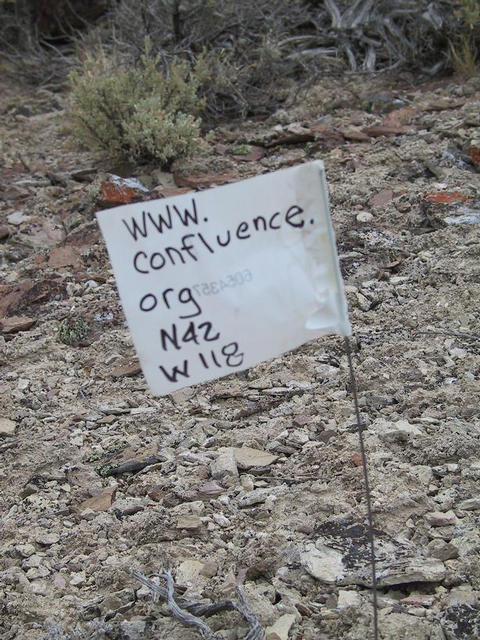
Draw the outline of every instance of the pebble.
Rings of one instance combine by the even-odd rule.
[[[457,558],[459,554],[458,549],[452,544],[440,539],[433,539],[427,546],[427,552],[429,556],[440,560],[445,561],[451,559]]]
[[[338,597],[337,608],[341,609],[349,607],[360,607],[362,603],[362,599],[361,595],[357,591],[347,590],[339,590]]]
[[[120,622],[120,627],[127,640],[140,640],[145,637],[146,625],[146,620],[129,620]]]
[[[33,594],[37,595],[46,596],[50,589],[50,587],[45,580],[34,580],[29,586],[28,590]]]
[[[214,561],[208,561],[203,564],[203,565],[200,571],[200,575],[210,578],[211,578],[217,575],[218,570],[218,566],[216,562]]]
[[[479,603],[479,593],[474,591],[470,586],[459,586],[451,590],[446,597],[445,602],[447,607],[459,606],[466,605],[474,607],[478,607]]]
[[[39,535],[35,538],[35,542],[43,546],[50,546],[59,542],[60,538],[59,534],[53,533],[45,533]]]
[[[181,586],[188,586],[199,581],[199,578],[204,567],[204,563],[193,559],[189,559],[182,562],[178,567],[176,573],[176,583]]]
[[[0,325],[1,331],[5,334],[11,334],[30,329],[34,325],[36,324],[36,319],[25,316],[11,316],[11,317],[0,319]]]
[[[422,435],[423,431],[418,426],[411,424],[405,420],[401,420],[394,422],[389,421],[382,418],[377,418],[368,429],[371,430],[378,434],[380,438],[386,442],[406,442],[412,437]]]
[[[446,512],[431,512],[424,515],[426,522],[433,527],[439,527],[450,526],[456,524],[457,520],[456,516],[453,511],[448,511]]]
[[[238,504],[239,508],[243,508],[251,506],[265,502],[269,496],[281,494],[285,492],[288,488],[280,486],[281,487],[271,487],[255,489],[243,495],[238,498]]]
[[[79,510],[82,514],[83,518],[86,512],[96,512],[108,510],[111,506],[116,493],[117,487],[109,487],[82,502],[79,506]]]
[[[284,614],[271,626],[267,627],[265,630],[265,640],[287,640],[291,628],[295,622],[295,614]]]
[[[5,436],[10,436],[14,435],[16,430],[17,426],[16,422],[7,418],[0,418],[0,437]]]
[[[233,448],[233,453],[238,469],[245,470],[251,469],[253,467],[261,467],[268,466],[277,460],[278,456],[269,453],[264,451],[248,447],[244,447],[238,448]]]
[[[470,498],[472,499],[467,499],[462,501],[458,503],[457,508],[461,510],[480,510],[480,498]]]
[[[20,554],[20,556],[24,558],[28,558],[33,555],[35,554],[35,547],[30,543],[25,543],[27,544],[23,544],[17,545],[15,547],[16,551]]]
[[[210,469],[212,477],[217,480],[222,480],[229,485],[235,483],[239,476],[236,460],[232,449],[226,449],[214,460],[210,464]]]
[[[361,211],[363,212],[359,212],[356,216],[356,220],[361,223],[366,223],[372,221],[374,217],[372,213],[365,211]]]
[[[182,516],[177,519],[176,528],[179,529],[184,529],[190,531],[190,532],[197,531],[202,528],[202,522],[200,517],[194,516]]]
[[[31,220],[31,216],[26,215],[22,212],[20,211],[16,211],[9,215],[8,215],[7,219],[8,223],[15,226],[19,226],[22,224]]]
[[[73,586],[82,586],[86,581],[86,574],[84,570],[80,571],[72,574],[72,577],[70,579],[70,585]]]

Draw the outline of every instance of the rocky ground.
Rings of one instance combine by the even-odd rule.
[[[133,198],[151,198],[237,179],[316,158],[325,159],[337,238],[355,336],[355,363],[369,462],[377,542],[380,638],[400,640],[472,640],[480,635],[480,411],[478,399],[480,368],[480,322],[479,77],[464,83],[449,80],[423,86],[407,79],[393,90],[381,82],[354,78],[326,83],[302,98],[302,104],[276,113],[267,120],[230,124],[212,131],[204,158],[175,164],[170,174],[155,167],[112,167],[71,146],[64,97],[41,90],[32,94],[3,85],[0,92],[1,407],[0,412],[1,491],[0,638],[36,640],[94,638],[192,640],[201,636],[172,619],[166,606],[152,601],[151,590],[131,574],[134,569],[162,585],[161,569],[170,569],[183,599],[209,603],[236,597],[237,580],[270,640],[363,640],[373,637],[363,476],[343,343],[339,338],[324,338],[242,374],[158,398],[150,394],[137,364],[94,211]],[[208,618],[209,627],[228,640],[243,639],[249,626],[239,613],[225,612]],[[112,177],[139,178],[147,192]]]

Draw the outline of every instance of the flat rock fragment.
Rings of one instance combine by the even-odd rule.
[[[384,587],[422,582],[433,583],[439,583],[443,581],[446,575],[446,569],[443,562],[433,558],[420,558],[411,558],[389,562],[385,561],[377,564],[377,583],[379,587]],[[365,564],[365,567],[358,571],[347,572],[341,582],[344,585],[355,584],[365,586],[371,586],[371,571],[369,566]]]
[[[262,467],[270,465],[278,459],[279,457],[264,451],[248,447],[240,447],[242,448],[235,447],[233,450],[234,457],[238,468],[242,470],[247,470],[254,467]]]
[[[36,323],[36,319],[25,316],[11,316],[11,317],[0,319],[0,327],[3,333],[8,334],[15,333],[28,330]]]
[[[336,584],[344,575],[345,569],[342,559],[342,553],[325,545],[310,545],[305,552],[300,554],[300,561],[302,565],[311,576],[323,583],[330,584]]]
[[[295,614],[283,614],[272,626],[265,628],[265,640],[287,640],[290,632],[291,628],[295,622]]]
[[[96,512],[104,511],[108,510],[111,506],[116,492],[116,487],[109,487],[82,502],[79,506],[80,513],[88,509],[92,510]]]
[[[5,436],[10,436],[14,435],[16,430],[17,426],[16,422],[7,418],[0,418],[0,437]]]
[[[140,362],[135,358],[126,358],[117,364],[111,372],[111,375],[113,378],[130,377],[134,376],[141,372]]]
[[[225,449],[216,459],[211,462],[210,467],[212,477],[217,480],[222,480],[227,482],[230,484],[236,480],[239,475],[234,453],[232,449]]]

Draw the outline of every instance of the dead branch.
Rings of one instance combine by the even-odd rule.
[[[131,575],[151,590],[153,602],[162,601],[166,603],[171,615],[183,625],[195,629],[204,640],[218,640],[213,631],[200,617],[208,617],[222,611],[238,611],[250,626],[250,630],[244,640],[261,640],[264,636],[264,631],[258,620],[248,604],[242,586],[237,586],[237,595],[238,601],[226,600],[211,604],[196,603],[175,595],[175,584],[170,571],[163,570],[159,576],[165,581],[166,587],[158,585],[135,569]]]

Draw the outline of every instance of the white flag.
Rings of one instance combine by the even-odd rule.
[[[180,388],[244,370],[266,359],[277,356],[319,336],[332,333],[349,336],[351,332],[330,217],[323,162],[317,161],[200,192],[122,206],[96,213],[106,242],[126,317],[143,371],[152,392],[162,396]]]

